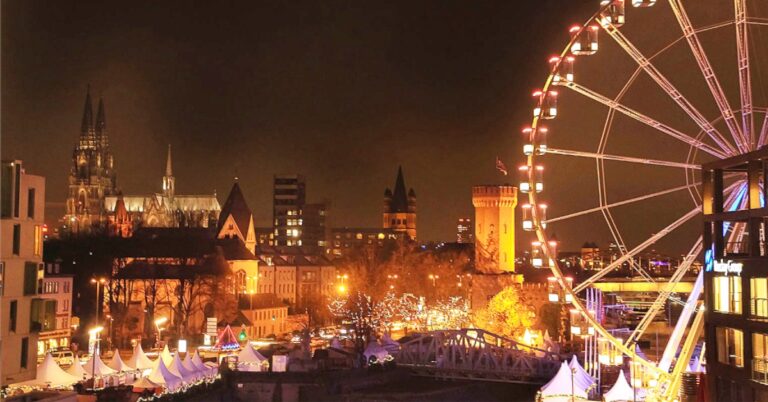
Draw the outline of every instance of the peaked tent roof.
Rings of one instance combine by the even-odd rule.
[[[149,369],[153,368],[153,361],[148,358],[144,352],[139,341],[133,349],[133,353],[127,364],[128,366],[133,367],[140,370]]]
[[[101,376],[113,374],[116,372],[105,364],[97,353],[94,353],[83,366],[84,370],[90,375],[94,375],[94,369],[96,376]]]
[[[266,358],[257,351],[250,345],[246,345],[238,354],[238,363],[260,363],[267,360]]]
[[[38,384],[49,384],[54,387],[59,386],[64,386],[73,384],[79,381],[80,379],[66,372],[57,364],[49,352],[47,353],[42,363],[37,367],[36,379],[31,382]]]
[[[205,376],[205,371],[197,367],[192,360],[191,353],[187,353],[184,360],[183,359],[182,364],[186,370],[194,375],[194,380],[198,380]]]
[[[206,365],[202,360],[199,355],[197,350],[193,356],[192,356],[191,360],[194,365],[203,373],[207,376],[211,376],[215,375],[217,371],[218,371],[216,367]]]
[[[596,380],[588,373],[585,370],[579,363],[577,358],[574,353],[571,360],[568,364],[570,369],[575,369],[576,373],[575,375],[579,377],[584,383],[588,383],[592,386],[596,385]]]
[[[131,384],[134,389],[153,389],[163,386],[161,385],[153,382],[147,377],[141,377],[140,379],[132,384]]]
[[[182,379],[170,372],[163,362],[161,358],[159,358],[154,362],[154,366],[151,373],[146,377],[154,383],[163,386],[169,390],[174,391],[182,385]]]
[[[371,356],[375,356],[377,360],[382,360],[388,356],[389,352],[381,345],[376,341],[372,341],[368,343],[368,345],[363,353],[366,359],[370,359]]]
[[[235,182],[223,206],[219,216],[219,220],[217,228],[217,232],[221,231],[224,224],[229,216],[232,215],[235,222],[244,237],[247,236],[247,233],[252,215],[252,211],[247,204],[238,182]]]
[[[586,389],[579,381],[573,381],[571,370],[566,362],[562,362],[561,367],[553,378],[541,388],[540,392],[543,401],[552,400],[546,398],[569,396],[573,395],[577,398],[586,400],[588,397]]]
[[[131,371],[135,369],[129,366],[123,361],[117,348],[115,348],[112,358],[108,364],[109,367],[118,372],[127,371]]]
[[[173,356],[171,354],[167,345],[166,344],[160,354],[160,358],[164,361],[162,362],[167,366],[169,366],[173,360]]]
[[[85,379],[91,376],[84,370],[82,365],[79,360],[80,359],[76,359],[66,370],[67,373],[79,379]]]
[[[197,377],[196,373],[187,369],[183,364],[178,354],[178,352],[174,357],[169,368],[175,375],[177,371],[182,380],[186,383],[190,383],[194,381]],[[175,367],[175,371],[173,370]]]
[[[638,399],[643,398],[645,394],[643,390],[637,390],[637,394],[635,397],[635,392],[627,381],[623,370],[621,370],[616,382],[608,391],[603,394],[604,402],[631,401]]]

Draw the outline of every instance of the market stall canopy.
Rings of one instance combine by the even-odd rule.
[[[170,371],[176,374],[178,373],[179,377],[186,383],[190,383],[194,382],[198,378],[195,372],[189,370],[183,365],[178,353],[177,353],[172,360],[171,364],[169,366]]]
[[[580,364],[577,359],[576,355],[573,355],[568,367],[575,371],[575,376],[584,384],[589,384],[588,390],[597,384],[596,380],[590,375],[586,371]]]
[[[136,381],[132,385],[134,392],[141,392],[146,389],[154,389],[162,386],[153,382],[147,377],[143,377]]]
[[[566,362],[562,362],[561,367],[553,378],[541,388],[540,393],[541,400],[544,402],[563,402],[570,401],[572,397],[578,400],[588,400],[587,389],[580,382],[576,381],[570,368]]]
[[[84,370],[82,365],[79,360],[80,359],[75,359],[71,365],[66,369],[66,372],[81,380],[88,378],[91,376]]]
[[[623,370],[621,370],[615,384],[605,393],[603,395],[605,402],[634,401],[639,401],[644,399],[645,393],[643,390],[637,390],[637,394],[635,394],[635,390],[631,387],[627,381]]]
[[[379,343],[375,341],[371,341],[366,348],[363,354],[364,354],[366,361],[370,361],[371,357],[375,357],[377,361],[383,362],[384,360],[389,354],[386,349],[379,344]]]
[[[36,379],[26,383],[33,383],[39,385],[49,385],[53,387],[58,387],[71,385],[81,380],[81,378],[76,377],[64,371],[56,362],[49,352],[47,353],[42,363],[37,367]]]
[[[246,345],[240,352],[238,355],[238,370],[243,371],[264,371],[268,366],[268,362],[266,358],[257,351],[251,345]],[[267,367],[263,367],[265,362],[267,363]]]
[[[112,358],[108,364],[109,367],[118,372],[132,371],[136,368],[131,367],[123,361],[117,348],[115,348]]]
[[[146,377],[154,383],[160,385],[173,392],[182,386],[182,379],[170,372],[163,362],[161,358],[158,358],[154,363],[152,372]]]
[[[83,366],[84,370],[90,375],[94,375],[95,370],[95,376],[104,376],[114,374],[116,370],[114,370],[105,364],[97,353],[94,353]]]
[[[184,360],[183,359],[182,364],[186,370],[194,374],[194,379],[199,380],[205,377],[206,374],[205,371],[200,369],[196,366],[194,364],[191,357],[192,355],[191,353],[187,353]]]
[[[382,345],[385,350],[390,354],[393,355],[396,353],[400,350],[400,344],[392,339],[390,335],[389,334],[385,334],[382,338]]]
[[[192,358],[192,363],[208,377],[215,376],[218,370],[216,367],[207,365],[204,363],[196,351]]]
[[[160,357],[163,361],[166,366],[168,366],[172,363],[173,359],[173,355],[171,354],[169,349],[167,345],[166,344],[160,354]]]
[[[133,350],[133,353],[130,359],[128,360],[127,365],[131,367],[135,367],[136,369],[141,370],[152,369],[154,365],[152,360],[147,357],[142,348],[140,342],[137,342]]]

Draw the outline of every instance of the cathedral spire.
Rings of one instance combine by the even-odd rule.
[[[82,121],[81,128],[81,136],[86,137],[90,134],[94,127],[93,123],[93,119],[92,104],[90,93],[90,85],[89,83],[87,90]]]
[[[165,196],[172,199],[175,193],[175,179],[172,172],[171,146],[169,143],[168,148],[165,176],[163,178],[163,192]]]
[[[106,133],[106,123],[104,105],[103,98],[100,96],[99,101],[97,114],[95,131],[97,136],[102,143],[102,145],[106,145],[107,140]]]
[[[168,147],[167,155],[166,170],[165,175],[168,176],[173,176],[172,169],[172,163],[171,148],[171,144],[169,144]]]

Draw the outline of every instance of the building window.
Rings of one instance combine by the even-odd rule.
[[[753,341],[752,379],[764,384],[768,384],[768,335],[760,333],[753,333],[752,337]]]
[[[23,287],[24,295],[32,295],[37,294],[37,283],[38,275],[37,264],[33,262],[26,262],[24,268],[24,285]]]
[[[741,303],[741,277],[735,276],[718,276],[713,278],[713,288],[714,311],[725,313],[739,314],[742,312]]]
[[[718,361],[723,364],[727,364],[739,367],[743,367],[743,332],[740,330],[724,327],[716,327],[716,334]]]
[[[24,369],[28,368],[29,343],[29,339],[28,337],[24,337],[21,341],[21,346],[20,367]]]
[[[5,271],[5,267],[4,262],[0,262],[0,296],[4,296],[4,282],[5,276],[4,278]]]
[[[16,332],[17,327],[18,303],[16,300],[12,300],[10,304],[9,321],[9,331]]]
[[[34,230],[34,256],[38,256],[42,255],[42,227],[39,225],[35,225]]]
[[[20,252],[21,228],[20,224],[15,224],[13,228],[13,254],[16,255],[20,255]]]
[[[764,317],[768,317],[768,278],[751,278],[750,281],[751,296],[750,305],[750,312],[752,316]]]
[[[30,188],[29,190],[28,188],[28,199],[27,214],[28,218],[34,218],[35,214],[35,194],[36,190],[34,188]]]

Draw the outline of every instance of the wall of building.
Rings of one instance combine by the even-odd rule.
[[[0,385],[4,385],[34,379],[36,371],[36,349],[38,334],[31,317],[33,299],[37,298],[43,275],[42,252],[42,230],[44,223],[45,191],[45,179],[40,176],[29,175],[24,172],[20,161],[2,161],[2,215],[0,222],[0,277],[2,284],[0,296]],[[15,314],[15,330],[12,326],[12,305],[16,305]],[[34,201],[30,203],[28,197],[30,189],[34,189]],[[25,275],[25,270],[34,270],[33,276]],[[14,238],[15,229],[18,234],[18,242]],[[19,243],[16,251],[13,243]]]
[[[476,265],[479,270],[487,272],[503,271],[508,272],[515,272],[515,208],[517,204],[517,188],[510,186],[489,186],[474,186],[473,191],[473,204],[475,208],[475,241]]]

